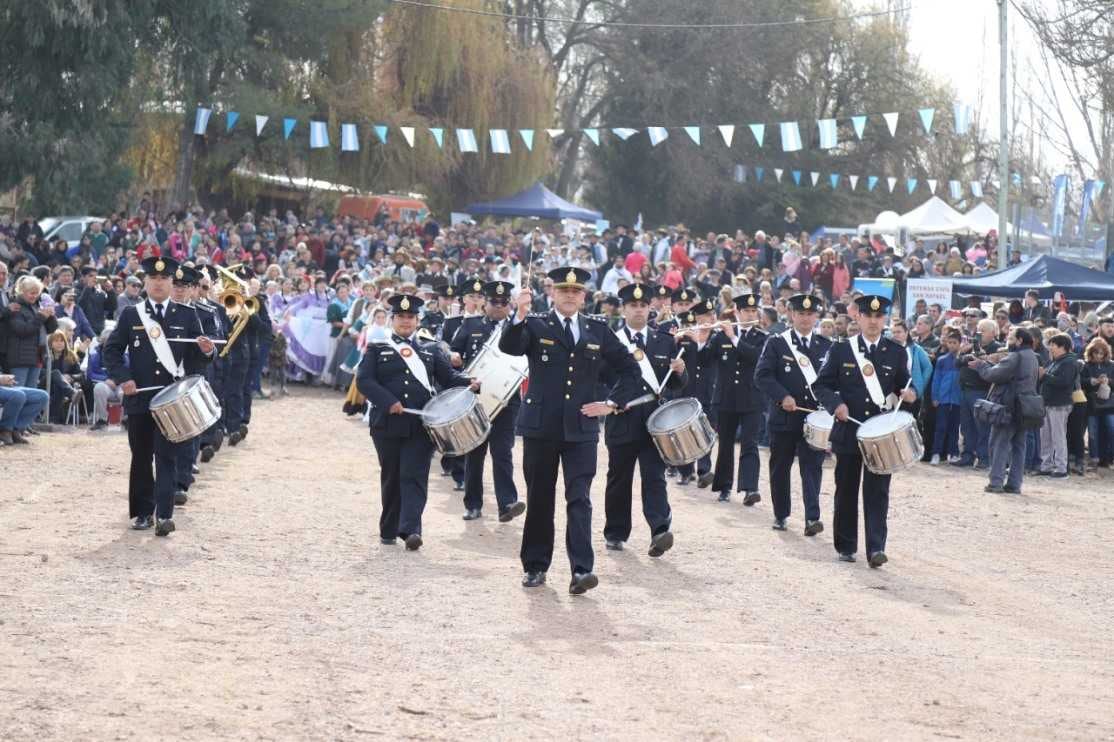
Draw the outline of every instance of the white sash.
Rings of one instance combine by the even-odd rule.
[[[860,350],[858,342],[860,336],[857,335],[847,339],[858,366],[869,395],[874,404],[880,408],[886,409],[886,397],[883,393],[878,379],[877,370]]]
[[[639,365],[643,379],[655,395],[661,393],[661,385],[646,353],[634,343],[628,339],[626,332],[626,328],[621,328],[614,333],[620,341],[629,351]],[[645,337],[646,330],[643,331]]]
[[[787,330],[780,335],[796,358],[799,369],[804,377],[806,384],[810,389],[817,379],[817,372],[808,356],[802,352],[793,341],[792,334],[792,330]]]
[[[435,393],[428,376],[427,370],[417,351],[408,344],[400,344],[395,342],[392,338],[388,337],[384,342],[394,349],[402,358],[413,375],[431,394]]]
[[[137,313],[150,341],[159,362],[172,377],[177,380],[185,375],[181,364],[176,361],[166,336],[165,332],[152,315],[148,314],[148,303],[144,301],[136,305]]]

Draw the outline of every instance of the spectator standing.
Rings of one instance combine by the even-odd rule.
[[[997,324],[992,320],[979,320],[976,326],[977,334],[973,337],[965,338],[960,350],[958,364],[960,368],[960,382],[963,394],[960,423],[963,441],[962,456],[954,465],[984,468],[989,466],[989,445],[990,427],[974,417],[974,404],[985,396],[991,385],[978,372],[979,361],[989,355],[997,354],[1004,348],[997,340]],[[1029,347],[1033,344],[1030,338]]]
[[[939,464],[943,458],[953,463],[959,459],[958,435],[963,394],[960,382],[959,352],[961,340],[960,334],[955,330],[950,330],[945,339],[945,352],[938,357],[932,379],[932,404],[936,412],[931,464]]]
[[[1111,359],[1111,347],[1102,337],[1095,337],[1088,345],[1084,354],[1085,363],[1081,371],[1081,386],[1088,401],[1088,448],[1092,466],[1108,468],[1114,460],[1114,396],[1111,392],[1110,382],[1114,377],[1114,363]]]
[[[1051,337],[1047,345],[1051,360],[1047,367],[1040,370],[1040,390],[1045,406],[1045,415],[1040,434],[1041,464],[1039,474],[1059,478],[1068,477],[1067,421],[1072,409],[1072,393],[1078,382],[1078,372],[1077,358],[1073,352],[1073,341],[1068,335],[1060,333]]]
[[[6,342],[5,356],[8,368],[15,378],[15,386],[22,388],[37,388],[40,374],[40,352],[46,333],[56,331],[58,324],[52,308],[39,305],[44,284],[32,276],[24,276],[17,283],[17,295],[14,302],[9,305],[4,331]]]
[[[1033,340],[1028,330],[1019,327],[1012,330],[1009,339],[1009,351],[1004,359],[992,365],[983,357],[972,362],[983,380],[994,385],[989,400],[1003,406],[1008,413],[1004,421],[992,425],[990,436],[990,477],[985,492],[1020,494],[1025,475],[1026,431],[1016,410],[1018,396],[1023,394],[1036,395],[1039,363],[1033,349]]]

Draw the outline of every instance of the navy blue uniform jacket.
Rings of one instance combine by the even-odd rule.
[[[819,402],[807,385],[795,355],[784,338],[774,334],[767,340],[756,367],[754,378],[756,386],[766,394],[770,401],[768,427],[770,431],[787,432],[798,432],[802,429],[807,412],[786,413],[781,407],[781,401],[787,396],[792,396],[798,406],[815,410],[819,408]],[[831,345],[831,341],[814,332],[806,354],[818,374]]]

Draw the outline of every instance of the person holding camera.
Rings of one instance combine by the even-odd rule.
[[[989,446],[990,426],[977,419],[974,413],[975,403],[986,396],[991,385],[979,375],[975,362],[980,359],[994,362],[999,359],[998,354],[1005,349],[997,339],[997,325],[993,320],[984,319],[975,324],[977,334],[965,336],[961,343],[956,364],[959,368],[962,396],[960,408],[960,427],[963,444],[960,459],[951,465],[984,469],[989,467]]]

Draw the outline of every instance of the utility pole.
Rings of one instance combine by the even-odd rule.
[[[999,267],[1003,267],[1010,262],[1005,251],[1008,239],[1007,224],[1009,183],[1009,136],[1008,113],[1008,59],[1007,36],[1007,16],[1008,0],[997,0],[999,9],[1000,67],[1000,135],[998,166],[999,185],[997,210],[999,217],[998,238],[999,242],[998,249]]]

